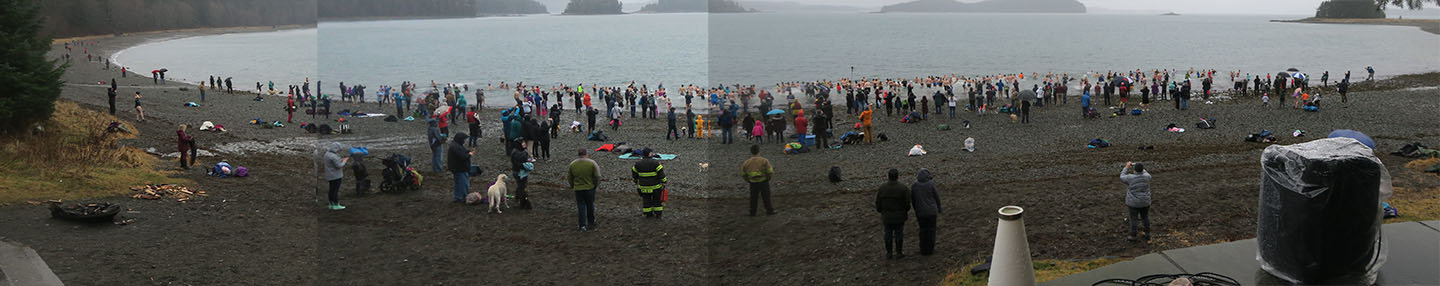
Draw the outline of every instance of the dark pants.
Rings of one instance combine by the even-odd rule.
[[[179,152],[179,162],[181,167],[187,169],[189,168],[189,164],[188,163],[187,165],[189,156],[187,153],[190,151],[183,150]]]
[[[1150,228],[1149,207],[1139,208],[1130,207],[1128,209],[1130,225],[1129,230],[1129,236],[1134,237],[1137,233],[1137,226],[1143,222],[1143,229],[1147,236],[1150,234]]]
[[[934,247],[936,240],[936,223],[937,217],[917,217],[917,222],[919,230],[920,248],[920,255],[930,255],[934,253]]]
[[[545,159],[550,159],[550,140],[540,140],[539,142],[540,148],[539,148],[541,156],[537,156]]]
[[[826,131],[819,131],[821,132],[816,132],[816,136],[817,150],[824,150],[829,148],[829,140],[830,134]]]
[[[642,199],[642,212],[646,217],[655,216],[659,216],[663,210],[663,203],[661,199],[662,195],[661,190],[658,189],[650,193],[641,192],[640,195]]]
[[[338,195],[341,184],[341,179],[329,180],[329,184],[328,195],[328,199],[331,204],[338,204]]]
[[[580,227],[584,227],[595,224],[595,209],[594,205],[596,193],[596,189],[589,189],[591,190],[575,191],[576,200],[578,212],[578,222]]]
[[[884,241],[887,255],[894,254],[903,254],[903,223],[899,224],[884,224]]]
[[[666,140],[670,140],[672,135],[673,135],[675,139],[680,139],[680,135],[679,135],[677,127],[674,125],[670,125],[667,127],[666,136]]]
[[[526,188],[528,185],[528,177],[524,178],[519,178],[517,174],[515,177],[520,179],[516,179],[517,189],[515,195],[520,204],[519,208],[524,209],[531,209],[531,204],[528,198],[528,194]]]
[[[729,144],[733,143],[733,127],[729,127],[731,128],[724,128],[723,127],[721,136],[722,142],[722,144]]]
[[[475,147],[478,141],[478,139],[482,137],[480,124],[469,124],[469,130],[470,132],[468,140],[471,147]]]
[[[110,97],[109,102],[109,110],[110,114],[114,115],[116,111],[116,102],[114,97]]]
[[[765,210],[767,214],[774,212],[771,199],[771,190],[769,181],[768,180],[761,182],[753,182],[749,183],[750,193],[750,205],[749,214],[753,216],[757,214],[757,200],[763,198]]]
[[[1023,101],[1020,108],[1021,114],[1021,123],[1029,123],[1029,117],[1031,106],[1030,101]]]

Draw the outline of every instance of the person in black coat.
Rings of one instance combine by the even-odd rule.
[[[896,259],[903,258],[903,227],[908,218],[911,207],[911,194],[909,188],[898,182],[899,174],[898,169],[889,169],[888,174],[888,181],[879,187],[875,201],[876,211],[882,213],[882,222],[884,226],[884,239],[887,259]]]
[[[453,139],[449,145],[447,152],[447,170],[451,172],[454,178],[453,199],[456,202],[464,202],[466,196],[469,192],[469,173],[471,162],[472,151],[468,150],[464,145],[468,136],[462,132],[454,135]]]
[[[920,234],[920,254],[927,256],[933,254],[936,236],[936,221],[938,216],[942,211],[940,200],[936,186],[928,169],[922,168],[917,172],[917,181],[911,185],[911,192],[912,202]]]
[[[532,161],[523,144],[516,144],[515,149],[509,154],[512,167],[512,177],[516,182],[515,199],[519,201],[519,209],[531,209],[531,206],[526,189],[528,185],[528,176],[523,177],[519,175],[523,172],[528,175],[529,170],[525,170],[524,163]]]
[[[545,120],[540,122],[539,133],[541,133],[537,136],[539,143],[540,150],[536,157],[548,160],[550,157],[550,145],[551,137],[558,129],[554,127],[550,120]]]
[[[529,144],[528,148],[531,150],[531,156],[534,158],[542,158],[540,150],[540,139],[543,138],[549,139],[545,129],[541,126],[535,118],[529,117],[522,123],[524,127],[524,135],[526,140]]]
[[[587,119],[587,131],[592,132],[595,130],[596,122],[598,113],[598,110],[592,107],[586,107],[587,111],[585,112]]]
[[[811,132],[816,136],[816,150],[824,150],[829,148],[830,126],[830,119],[828,115],[822,112],[810,121],[812,125]]]

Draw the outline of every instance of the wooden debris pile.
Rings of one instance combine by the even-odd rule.
[[[181,185],[161,184],[157,185],[151,184],[132,187],[131,190],[137,192],[130,197],[137,199],[155,200],[172,198],[179,202],[187,201],[200,196],[208,196],[205,190],[192,190]]]

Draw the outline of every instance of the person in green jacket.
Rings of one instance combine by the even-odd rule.
[[[750,191],[750,203],[749,216],[756,216],[757,210],[757,199],[763,198],[765,208],[767,215],[774,215],[775,212],[771,202],[771,194],[770,181],[773,174],[773,168],[767,159],[758,155],[760,150],[758,145],[752,145],[750,150],[752,157],[744,161],[741,165],[741,176],[748,182]]]
[[[578,158],[571,162],[569,166],[568,179],[571,188],[575,193],[576,201],[578,209],[578,216],[579,228],[581,232],[585,232],[596,226],[594,210],[594,206],[596,191],[599,180],[598,164],[593,160],[588,158],[587,150],[581,147],[578,152]]]

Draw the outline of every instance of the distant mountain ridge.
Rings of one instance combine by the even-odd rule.
[[[640,9],[639,13],[692,13],[696,12],[703,13],[735,13],[754,12],[754,9],[747,9],[743,7],[739,3],[732,0],[658,0],[657,2],[645,5]]]
[[[965,3],[952,0],[918,0],[914,1],[885,6],[881,8],[881,13],[907,12],[951,12],[974,13],[1086,13],[1085,5],[1075,0],[987,0],[975,3]]]

